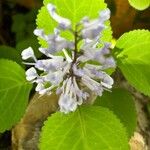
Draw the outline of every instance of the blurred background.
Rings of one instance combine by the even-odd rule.
[[[36,43],[38,43],[36,38],[33,34],[33,31],[36,27],[35,21],[38,10],[42,5],[42,0],[0,0],[0,50],[2,54],[3,52],[3,58],[8,56],[7,55],[8,51],[9,51],[13,60],[16,60],[16,57],[18,57],[17,61],[21,60],[20,54],[16,54],[15,54],[13,50],[17,50],[20,53],[24,49],[30,46],[34,48],[32,49],[37,49],[39,45]],[[128,0],[105,0],[111,10],[112,14],[111,19],[111,23],[113,31],[113,35],[116,39],[122,35],[125,32],[135,29],[150,29],[150,8],[147,9],[143,11],[138,11],[133,8],[129,5]],[[8,131],[0,135],[0,150],[9,150],[11,145],[11,131]]]

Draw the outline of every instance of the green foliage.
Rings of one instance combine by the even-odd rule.
[[[115,88],[117,89],[113,89],[112,92],[104,92],[102,97],[97,97],[96,102],[95,100],[95,105],[97,105],[109,108],[110,110],[114,112],[124,125],[126,128],[128,133],[129,139],[132,136],[135,130],[137,121],[137,118],[135,106],[132,96],[129,92],[123,89]]]
[[[22,40],[22,37],[23,39],[25,35],[25,31],[24,31],[26,27],[26,25],[24,19],[24,15],[22,14],[18,14],[14,16],[13,17],[13,22],[12,29],[11,27],[12,32],[16,33],[16,41]],[[19,22],[19,26],[18,24]]]
[[[13,32],[16,34],[16,48],[20,55],[21,53],[24,49],[25,49],[29,47],[32,47],[34,51],[36,56],[37,56],[37,58],[41,56],[41,54],[38,50],[39,46],[38,41],[36,37],[37,36],[34,36],[33,32],[36,27],[34,21],[35,23],[36,13],[37,15],[37,11],[38,10],[34,9],[29,12],[30,13],[24,14],[17,14],[13,16],[13,20],[12,31]],[[19,22],[19,26],[18,24]]]
[[[8,46],[3,45],[1,46],[0,47],[0,59],[3,58],[12,60],[20,64],[23,64],[20,62],[22,62],[20,54],[16,51],[17,50],[13,48]]]
[[[98,16],[99,11],[105,9],[106,7],[106,3],[105,5],[104,0],[68,0],[45,0],[44,2],[45,6],[41,8],[37,17],[37,22],[38,28],[40,28],[44,29],[47,34],[52,33],[57,24],[50,16],[46,8],[46,6],[48,3],[52,3],[56,5],[57,9],[57,11],[59,14],[60,15],[67,18],[71,20],[73,24],[72,25],[74,30],[75,25],[85,16],[89,16],[91,18],[97,18]],[[110,41],[112,37],[112,33],[111,28],[109,24],[109,22],[107,22],[108,27],[104,32],[103,40]],[[68,39],[73,39],[73,37],[71,33],[67,31],[66,31],[61,35]],[[46,45],[46,43],[42,40],[40,38],[40,44],[45,47]]]
[[[149,7],[150,5],[150,0],[129,0],[130,5],[139,10],[143,10]]]
[[[127,136],[125,130],[125,129],[120,122],[112,112],[105,108],[103,108],[99,106],[86,106],[79,108],[76,112],[65,115],[59,112],[49,117],[44,126],[42,130],[40,142],[40,150],[47,150],[48,147],[52,150],[111,150],[109,149],[116,150],[129,150],[128,145]]]
[[[148,95],[150,96],[150,63],[150,32],[146,30],[134,30],[121,36],[117,42],[116,46],[114,50],[114,56],[116,57],[118,64],[118,66],[121,70],[125,77],[129,82],[132,86],[133,86],[138,90],[146,95]]]
[[[1,65],[0,72],[0,132],[4,132],[4,131],[9,129],[15,124],[16,124],[23,115],[25,111],[27,103],[28,103],[29,91],[30,93],[31,85],[26,81],[25,77],[25,73],[23,69],[16,63],[15,62],[3,59],[1,59],[0,62],[0,67]]]
[[[19,41],[25,40],[25,39],[30,37],[35,38],[33,34],[33,30],[35,29],[35,24],[34,24],[37,12],[37,10],[34,10],[34,9],[29,12],[30,13],[24,14],[17,14],[13,16],[13,22],[11,30],[16,34],[16,42],[21,42]]]

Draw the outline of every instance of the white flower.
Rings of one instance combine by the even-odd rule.
[[[63,80],[63,77],[64,75],[62,71],[58,70],[59,71],[53,72],[50,71],[45,77],[45,81],[49,81],[51,84],[56,86],[60,84]]]
[[[70,112],[71,111],[75,111],[77,107],[77,101],[76,97],[73,97],[77,95],[73,95],[73,93],[71,89],[72,87],[71,78],[67,79],[63,82],[62,91],[62,95],[61,93],[59,101],[58,103],[60,107],[60,111],[66,113]]]
[[[43,29],[35,29],[33,33],[37,36],[46,40],[47,40],[47,36],[45,34]]]
[[[84,73],[83,69],[79,69],[77,68],[77,64],[74,64],[72,69],[73,69],[74,74],[80,77],[81,77],[85,74]]]
[[[83,23],[83,27],[84,27],[82,31],[82,37],[85,39],[93,39],[97,38],[100,34],[100,33],[105,27],[105,23],[104,25],[105,21],[107,21],[110,17],[110,10],[108,9],[104,9],[106,10],[100,11],[99,16],[99,18],[94,20],[90,21],[89,20],[87,17],[82,19],[81,23]]]
[[[43,94],[44,92],[43,91],[45,90],[45,87],[44,87],[43,83],[39,83],[37,84],[36,89],[35,89],[37,92],[39,92]],[[41,92],[42,91],[42,92]]]
[[[78,84],[77,86],[77,82],[75,78],[73,78],[73,81],[74,91],[78,97],[78,99],[77,104],[80,105],[84,102],[82,101],[85,100],[89,97],[89,94],[86,92],[82,92],[84,91],[80,90]]]
[[[36,60],[33,49],[30,47],[22,51],[21,55],[23,60],[25,60],[29,58],[33,58],[36,62]]]
[[[109,56],[111,57],[106,58],[104,63],[103,64],[103,69],[114,68],[116,67],[116,63],[113,57]]]
[[[58,103],[60,107],[60,111],[66,113],[67,115],[68,112],[75,111],[77,107],[77,104],[74,99],[70,98],[69,95],[63,94],[62,95],[61,93],[60,98]]]
[[[26,71],[26,78],[28,81],[32,81],[34,79],[38,76],[36,71],[34,67],[32,67]]]
[[[95,60],[102,64],[106,64],[106,59],[107,59],[110,57],[106,58],[106,55],[110,54],[110,49],[109,51],[110,43],[104,43],[103,47],[99,48],[97,48],[97,44],[101,43],[100,42],[99,39],[96,39],[92,41],[88,41],[88,43],[86,39],[86,42],[85,40],[81,48],[82,52],[83,50],[83,56],[82,54],[79,58],[78,56],[78,61],[85,62],[89,60]]]
[[[56,86],[53,86],[53,85],[47,88],[46,89],[43,83],[38,83],[38,84],[35,90],[38,92],[40,93],[38,94],[44,95],[45,94],[49,94],[47,95],[51,94],[51,90]]]
[[[60,69],[64,67],[66,63],[64,60],[64,58],[60,56],[55,56],[54,58],[42,60],[38,60],[35,65],[36,68],[40,70],[42,70],[46,72],[49,72],[49,70],[54,70],[55,71]]]
[[[97,95],[102,96],[103,88],[101,84],[96,81],[92,79],[88,76],[87,77],[86,75],[82,77],[82,83],[87,86],[90,90],[97,94]]]
[[[75,64],[73,67],[74,71],[74,75],[75,74],[81,77],[82,77],[82,83],[88,87],[91,91],[95,91],[95,93],[98,93],[99,97],[102,93],[103,89],[108,90],[106,89],[111,89],[113,84],[114,83],[112,78],[103,71],[101,69],[103,68],[100,66],[92,65],[88,64],[87,63],[83,69],[77,69],[77,67]],[[100,82],[95,81],[95,80],[99,80]],[[100,95],[99,93],[100,91]]]
[[[104,29],[105,26],[100,22],[98,21],[100,20],[95,20],[91,22],[84,22],[83,26],[84,24],[84,29],[82,31],[82,37],[85,39],[95,39],[98,35],[99,37],[100,32]]]
[[[101,82],[102,85],[108,89],[111,89],[114,82],[113,80],[109,75],[105,74],[105,76]]]
[[[59,27],[63,29],[67,29],[70,28],[71,24],[71,21],[68,19],[64,18],[60,16],[56,13],[56,7],[52,4],[51,3],[47,5],[47,10],[48,8],[49,13],[54,20],[59,23]]]
[[[75,78],[68,78],[70,79],[66,79],[63,83],[62,90],[62,95],[61,93],[59,101],[60,111],[62,112],[67,113],[71,111],[75,111],[78,105],[80,105],[84,102],[83,101],[87,99],[88,96],[89,98],[89,94],[80,90],[78,86]]]
[[[54,53],[59,51],[63,49],[72,48],[74,47],[73,42],[69,42],[63,38],[59,36],[57,36],[51,43],[49,49],[50,53]]]
[[[109,19],[110,19],[110,13],[111,13],[109,9],[104,9],[106,10],[100,11],[99,16],[100,14],[100,19],[101,21],[105,21]]]
[[[56,33],[46,36],[48,35],[43,34],[45,33],[41,31],[43,30],[40,31],[40,29],[36,29],[35,32],[37,32],[36,35],[40,37],[41,38],[42,38],[47,41],[48,45],[48,48],[39,48],[39,51],[46,55],[46,56],[50,57],[50,55],[60,51],[64,49],[70,49],[74,48],[74,43],[69,41],[68,41],[60,36],[58,30],[57,32],[55,28],[54,32]]]
[[[51,16],[58,24],[58,28],[54,28],[54,33],[47,35],[45,34],[43,29],[35,29],[34,34],[40,38],[41,38],[47,42],[48,46],[46,47],[40,47],[39,51],[44,54],[46,58],[44,59],[37,60],[31,47],[23,51],[22,54],[23,59],[33,58],[34,62],[30,63],[26,62],[23,63],[29,65],[34,66],[26,71],[26,76],[27,80],[37,84],[36,89],[34,89],[42,95],[46,94],[50,94],[55,91],[60,97],[58,102],[61,112],[66,113],[72,112],[76,110],[78,106],[86,102],[92,92],[96,95],[102,96],[103,91],[106,90],[110,91],[114,82],[112,78],[105,72],[106,69],[115,67],[115,62],[113,58],[110,54],[110,50],[109,49],[111,44],[107,42],[102,41],[101,37],[102,35],[102,30],[106,27],[105,23],[110,17],[110,12],[108,9],[101,11],[98,18],[92,21],[87,17],[83,19],[79,22],[75,31],[71,27],[71,21],[58,15],[56,12],[56,7],[52,4],[48,4],[47,8]],[[68,30],[74,37],[75,41],[70,41],[60,36],[62,30]]]

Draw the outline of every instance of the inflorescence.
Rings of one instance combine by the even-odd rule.
[[[113,84],[113,80],[106,72],[107,69],[115,67],[115,62],[112,56],[110,56],[110,51],[109,49],[111,45],[110,43],[102,41],[102,31],[106,28],[105,23],[110,17],[110,12],[108,8],[100,12],[98,18],[94,20],[89,20],[89,17],[84,17],[77,25],[76,23],[75,29],[72,29],[72,24],[70,20],[62,17],[58,15],[56,11],[56,7],[52,4],[48,4],[47,9],[51,17],[58,23],[58,27],[54,29],[54,33],[49,35],[45,34],[43,29],[35,29],[34,34],[47,42],[48,46],[47,48],[40,47],[39,51],[48,57],[45,59],[37,60],[34,53],[32,48],[30,47],[26,49],[22,52],[22,59],[25,60],[32,58],[34,62],[31,63],[23,62],[27,65],[32,65],[33,67],[29,68],[26,72],[26,79],[34,83],[37,83],[36,90],[40,95],[49,94],[55,91],[59,96],[59,101],[58,101],[61,112],[67,113],[71,111],[75,111],[78,105],[80,105],[85,102],[90,95],[90,93],[85,90],[87,88],[96,95],[101,96],[104,90],[110,90]],[[67,31],[74,35],[74,40],[70,41],[60,36],[61,32]]]

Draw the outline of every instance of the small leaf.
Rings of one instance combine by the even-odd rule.
[[[59,14],[60,15],[67,18],[71,20],[73,24],[73,30],[75,26],[83,17],[87,16],[91,18],[97,18],[98,16],[99,11],[105,9],[106,7],[106,3],[105,5],[104,0],[68,0],[44,0],[44,2],[45,6],[42,7],[37,17],[37,24],[38,28],[40,28],[44,29],[47,34],[53,33],[54,28],[58,25],[57,24],[50,16],[47,10],[46,6],[48,3],[52,3],[57,6],[57,11]],[[109,42],[112,38],[112,33],[111,29],[110,24],[108,21],[107,24],[108,28],[104,30],[102,39]],[[61,35],[68,39],[73,39],[73,35],[70,32],[66,31]],[[46,43],[42,40],[40,38],[40,44],[42,44],[42,46],[46,46]]]
[[[115,56],[117,60],[118,66],[121,70],[128,82],[138,90],[146,95],[148,95],[150,96],[150,63],[150,32],[146,30],[135,30],[128,33],[126,33],[122,36],[121,36],[117,42],[116,46],[114,50],[114,56]]]
[[[128,134],[128,135],[130,139],[131,135],[132,137],[135,130],[137,122],[137,118],[135,105],[131,94],[127,91],[123,89],[115,88],[117,89],[113,89],[112,92],[108,92],[106,91],[104,92],[102,97],[97,97],[96,102],[95,100],[95,105],[97,105],[109,108],[110,110],[114,112],[124,125],[126,127]]]
[[[2,58],[12,60],[20,64],[22,64],[21,55],[18,55],[20,54],[16,51],[17,50],[13,48],[8,46],[3,45],[1,46],[0,47],[0,60]]]
[[[130,5],[135,8],[139,10],[143,10],[149,7],[150,5],[150,0],[129,0]]]
[[[42,130],[40,142],[40,150],[47,150],[48,146],[51,150],[114,150],[112,149],[119,150],[129,150],[128,145],[127,136],[125,130],[125,129],[120,122],[112,112],[105,108],[103,108],[99,106],[85,106],[87,107],[82,107],[77,110],[76,112],[67,114],[67,115],[60,113],[56,113],[50,117],[48,119],[45,123],[45,124]]]
[[[31,85],[26,81],[25,77],[25,73],[23,69],[16,63],[15,62],[3,59],[1,59],[0,62],[0,132],[4,132],[6,130],[10,129],[13,125],[17,123],[23,115],[25,111],[26,106],[28,102],[29,93],[31,88]]]

